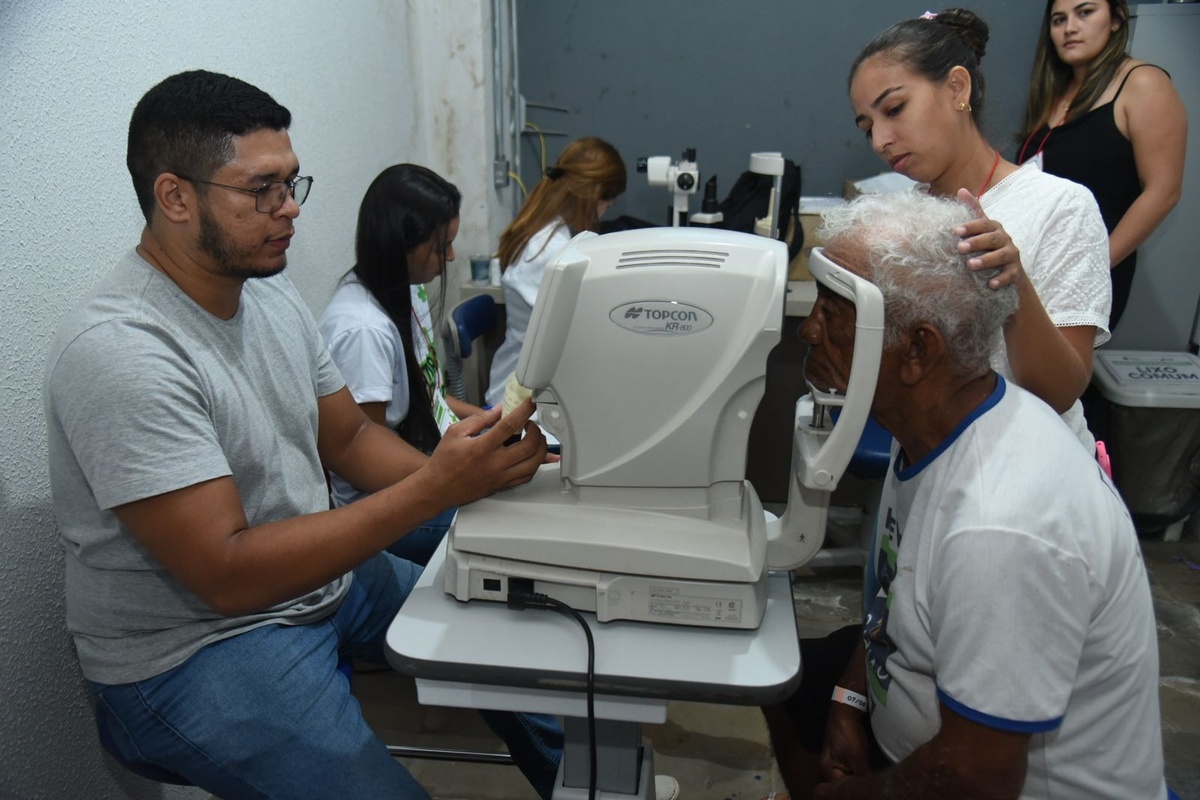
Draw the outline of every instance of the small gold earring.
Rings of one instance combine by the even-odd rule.
[[[965,102],[958,102],[957,110],[961,112],[968,112],[972,110],[972,108],[969,103]]]

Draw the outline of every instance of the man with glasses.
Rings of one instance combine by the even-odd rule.
[[[96,701],[104,744],[135,771],[190,782],[219,796],[423,798],[427,795],[372,733],[335,664],[349,656],[383,663],[383,635],[421,569],[381,551],[402,533],[443,510],[526,481],[546,458],[545,442],[526,407],[501,421],[495,412],[454,425],[429,459],[364,416],[346,388],[301,297],[282,273],[299,209],[312,187],[289,143],[290,112],[259,89],[229,76],[199,71],[172,76],[149,91],[136,106],[130,123],[127,162],[146,224],[139,242],[63,322],[48,359],[45,389],[53,499],[66,552],[67,622]],[[551,792],[561,742],[535,741],[513,715],[493,715],[516,760],[544,798]],[[324,475],[327,467],[373,495],[358,503],[330,512]],[[524,439],[506,448],[502,443],[525,428]]]

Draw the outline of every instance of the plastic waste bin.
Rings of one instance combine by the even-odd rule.
[[[1088,405],[1088,421],[1096,438],[1105,442],[1112,459],[1113,479],[1131,512],[1139,533],[1147,534],[1165,531],[1165,539],[1178,539],[1184,522],[1200,505],[1200,359],[1188,353],[1102,350],[1096,352],[1092,381],[1100,396]]]

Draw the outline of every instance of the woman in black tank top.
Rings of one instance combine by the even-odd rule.
[[[1136,264],[1136,250],[1173,208],[1180,195],[1186,140],[1186,112],[1167,74],[1159,68],[1131,59],[1125,52],[1128,41],[1128,9],[1125,0],[1048,0],[1037,49],[1017,161],[1039,158],[1045,171],[1087,186],[1095,197],[1110,235],[1113,299],[1109,328],[1113,331],[1127,303]]]

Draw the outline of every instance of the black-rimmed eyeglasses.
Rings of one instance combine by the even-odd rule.
[[[309,194],[313,181],[312,176],[298,176],[289,180],[268,182],[256,188],[246,188],[199,179],[176,173],[177,177],[195,183],[200,183],[250,194],[255,197],[255,208],[259,213],[273,214],[279,211],[286,202],[286,198],[290,194],[298,206],[303,204]]]

